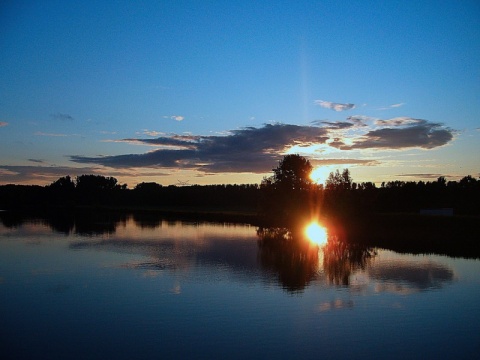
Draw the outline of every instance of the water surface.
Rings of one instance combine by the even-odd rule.
[[[480,261],[431,255],[408,255],[380,249],[353,248],[332,242],[322,247],[311,245],[281,245],[267,241],[271,233],[262,233],[254,226],[172,221],[125,216],[58,222],[40,220],[4,221],[0,226],[0,342],[2,358],[309,358],[475,358],[480,351]]]

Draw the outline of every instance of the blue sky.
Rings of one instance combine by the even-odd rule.
[[[163,184],[190,183],[259,183],[285,154],[295,152],[307,156],[323,176],[336,169],[349,168],[355,181],[434,180],[441,175],[452,181],[467,175],[480,176],[480,3],[476,1],[322,1],[314,2],[292,1],[131,1],[109,2],[87,1],[5,1],[0,9],[0,183],[48,184],[62,176],[94,173],[114,177],[131,187],[145,180]]]

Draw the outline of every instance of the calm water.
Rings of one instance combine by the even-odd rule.
[[[123,216],[119,218],[78,221],[3,221],[0,225],[0,349],[2,358],[89,358],[372,358],[477,358],[480,351],[480,261],[429,255],[407,255],[379,249],[347,248],[340,244],[329,244],[319,248],[311,244],[281,246],[269,240],[273,233],[258,232],[253,226],[204,223],[172,222]]]

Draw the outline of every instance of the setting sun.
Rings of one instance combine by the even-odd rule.
[[[310,223],[305,230],[305,233],[309,240],[313,243],[320,245],[326,244],[327,240],[327,229],[315,222]]]
[[[320,184],[324,183],[327,178],[329,174],[329,169],[326,167],[318,167],[314,169],[313,169],[310,175],[311,180],[312,180],[316,183]]]

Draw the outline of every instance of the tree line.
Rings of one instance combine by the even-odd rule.
[[[313,167],[307,159],[297,154],[292,154],[284,157],[273,170],[272,175],[263,179],[261,184],[164,186],[154,182],[142,182],[130,190],[126,184],[120,184],[115,178],[96,175],[81,175],[73,179],[69,176],[62,177],[47,186],[29,185],[0,185],[0,209],[31,208],[95,206],[116,207],[150,207],[154,208],[189,207],[202,209],[245,210],[273,219],[291,219],[314,214],[345,216],[357,216],[374,212],[379,213],[401,212],[406,213],[418,213],[421,209],[434,208],[452,208],[457,215],[480,215],[480,180],[468,175],[457,181],[447,181],[445,177],[440,177],[434,181],[396,181],[386,182],[377,187],[373,182],[354,183],[348,170],[331,172],[324,185],[317,184],[309,177]]]

